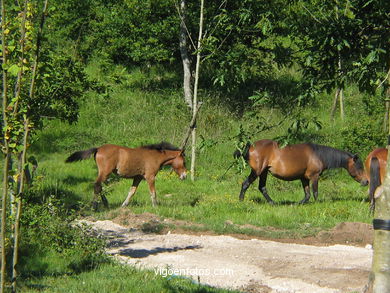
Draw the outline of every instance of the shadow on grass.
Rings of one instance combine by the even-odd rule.
[[[356,202],[369,202],[368,196],[367,198],[359,197],[352,197],[348,198],[344,197],[333,197],[331,198],[322,198],[317,200],[316,202],[320,203],[331,202],[347,202],[351,201]]]
[[[48,186],[43,188],[35,189],[30,190],[26,198],[27,198],[28,203],[33,204],[43,204],[50,200],[57,200],[62,202],[67,210],[79,210],[81,203],[82,198],[72,191],[54,186]]]
[[[151,249],[132,249],[128,248],[126,249],[120,250],[118,254],[122,256],[126,256],[134,258],[143,258],[147,257],[151,255],[157,255],[157,254],[169,252],[169,253],[184,250],[190,250],[199,249],[203,247],[199,245],[190,245],[181,247],[176,246],[170,248],[158,247]]]
[[[63,182],[64,183],[68,185],[74,185],[82,183],[92,183],[92,182],[91,178],[87,177],[79,177],[71,175],[68,176],[62,180]]]
[[[369,202],[369,198],[357,197],[349,197],[351,198],[342,197],[322,198],[315,200],[312,196],[307,203],[302,204],[300,203],[301,199],[300,199],[296,201],[288,200],[284,200],[280,201],[274,200],[275,204],[275,206],[288,206],[292,205],[305,206],[314,204],[319,203],[340,202],[347,202],[351,201],[358,202]],[[250,200],[255,203],[257,204],[270,205],[266,200],[260,197],[255,197],[257,198],[251,198]]]
[[[279,201],[275,200],[274,202],[275,202],[274,206],[286,206],[295,205],[299,205],[299,201],[293,201],[287,200]],[[255,197],[257,198],[253,198],[250,200],[257,204],[262,204],[272,206],[274,205],[269,204],[266,200],[260,197]]]

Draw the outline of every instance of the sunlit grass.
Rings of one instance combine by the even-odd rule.
[[[248,189],[244,201],[239,201],[238,197],[242,183],[250,171],[247,167],[242,174],[238,172],[232,156],[240,127],[254,132],[260,123],[275,124],[286,118],[279,109],[260,108],[253,112],[244,113],[242,117],[228,110],[226,105],[216,103],[213,98],[200,95],[200,99],[204,102],[197,122],[198,146],[195,183],[190,180],[181,181],[166,167],[158,173],[156,180],[158,207],[152,207],[147,182],[141,183],[127,210],[133,214],[152,213],[164,218],[187,221],[187,229],[212,231],[216,233],[237,233],[272,238],[302,237],[314,235],[321,230],[329,229],[341,222],[370,222],[372,218],[368,211],[367,188],[359,186],[343,169],[325,172],[320,179],[318,200],[311,199],[307,205],[296,204],[303,198],[303,190],[300,181],[287,182],[268,176],[267,189],[276,205],[270,206],[259,191],[257,181]],[[68,164],[64,161],[72,152],[111,143],[132,147],[165,140],[179,146],[187,129],[191,116],[183,101],[181,91],[171,90],[145,92],[137,89],[135,85],[144,82],[142,72],[135,72],[122,81],[122,85],[114,85],[110,97],[91,94],[81,103],[79,121],[72,126],[60,121],[48,121],[42,131],[38,132],[31,149],[39,164],[33,187],[44,197],[52,196],[62,199],[69,208],[74,208],[80,217],[89,216],[99,219],[112,218],[123,214],[121,207],[132,183],[130,179],[119,179],[114,176],[102,187],[110,205],[108,211],[101,206],[96,213],[90,206],[93,194],[93,184],[98,174],[94,159]],[[43,255],[40,262],[29,264],[32,270],[45,272],[40,276],[24,281],[23,292],[211,292],[216,290],[198,286],[187,280],[178,279],[168,280],[144,271],[113,264],[102,265],[96,270],[79,274],[69,273],[67,266],[58,255]],[[329,119],[332,96],[325,94],[318,95],[316,102],[301,113],[305,117],[315,117],[322,122],[323,127],[315,133],[319,140],[314,142],[334,146],[341,143],[340,130],[363,109],[361,99],[355,88],[346,89],[346,111],[346,122],[337,118],[333,121]],[[259,133],[253,139],[274,138],[285,134],[292,121],[287,118],[281,125]],[[88,68],[91,74],[106,82],[106,76],[101,75],[96,64]],[[265,120],[257,121],[254,114],[262,116]],[[189,169],[190,156],[187,150],[187,165]]]
[[[159,207],[152,207],[148,187],[145,181],[141,183],[135,195],[127,208],[134,213],[153,213],[165,218],[169,218],[203,224],[205,228],[220,233],[236,232],[251,233],[244,226],[240,232],[239,226],[248,224],[259,227],[271,227],[288,230],[292,236],[309,235],[317,232],[321,229],[328,229],[340,222],[349,221],[370,222],[371,218],[366,200],[366,188],[360,186],[343,170],[326,173],[319,183],[319,198],[316,202],[312,197],[307,205],[296,204],[303,198],[303,190],[299,181],[287,182],[269,176],[267,188],[276,205],[272,206],[267,203],[257,188],[258,182],[254,182],[248,190],[244,201],[239,201],[238,196],[245,175],[237,175],[234,171],[228,172],[223,180],[208,179],[218,175],[207,174],[207,170],[200,168],[199,175],[194,183],[188,179],[183,181],[179,180],[176,174],[167,169],[162,170],[157,174],[156,185],[157,195],[159,203]],[[98,218],[107,218],[107,213],[120,207],[126,196],[133,180],[126,179],[112,178],[109,183],[104,185],[104,192],[110,204],[109,212],[102,207],[95,213],[89,207],[93,193],[93,185],[97,172],[95,162],[91,160],[69,164],[64,163],[65,156],[61,154],[53,155],[53,160],[46,160],[41,163],[39,175],[43,190],[66,191],[65,195],[72,196],[68,201],[77,200],[85,205],[84,214],[93,215]],[[234,227],[226,225],[226,221],[234,223]],[[283,236],[289,235],[284,232]]]
[[[55,275],[42,278],[31,278],[23,282],[23,287],[21,292],[56,292],[77,293],[81,292],[88,293],[97,292],[102,293],[121,292],[146,292],[144,293],[157,292],[165,293],[172,292],[178,292],[209,293],[216,292],[220,293],[233,291],[218,289],[198,284],[189,279],[183,278],[165,278],[156,274],[154,271],[140,271],[130,266],[126,266],[117,264],[108,264],[99,266],[96,270],[77,274],[71,274]]]

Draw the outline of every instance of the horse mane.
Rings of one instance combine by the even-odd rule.
[[[179,148],[175,146],[170,143],[163,141],[162,142],[155,144],[150,144],[141,146],[141,148],[149,149],[152,150],[156,150],[162,152],[166,150],[177,151],[181,150]]]
[[[322,162],[326,169],[338,168],[342,167],[343,168],[347,168],[348,160],[355,156],[351,153],[331,147],[312,143],[307,143],[313,150],[314,152]],[[363,169],[363,164],[359,158],[356,162],[357,167]]]

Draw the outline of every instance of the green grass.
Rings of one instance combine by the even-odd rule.
[[[164,277],[157,274],[153,271],[139,271],[133,267],[117,264],[107,264],[101,266],[95,270],[78,274],[74,274],[39,278],[32,278],[24,281],[20,292],[56,292],[77,293],[82,292],[87,293],[100,292],[98,293],[113,292],[143,292],[147,293],[158,292],[164,293],[173,292],[204,293],[214,293],[233,292],[233,291],[218,289],[198,284],[189,279],[168,277]]]
[[[198,151],[195,183],[189,180],[181,181],[168,168],[159,172],[156,181],[157,197],[160,203],[158,207],[152,207],[146,182],[142,182],[128,209],[137,214],[148,212],[167,218],[195,223],[187,229],[209,230],[219,233],[240,233],[272,238],[299,237],[311,236],[322,230],[331,228],[341,222],[370,222],[367,199],[367,188],[359,186],[344,170],[326,171],[319,180],[319,199],[315,202],[313,197],[307,205],[296,205],[304,197],[300,181],[286,182],[269,176],[267,186],[269,194],[278,205],[272,206],[268,205],[257,188],[257,181],[250,187],[243,202],[238,200],[241,184],[249,173],[248,167],[240,174],[235,167],[228,170],[233,161],[232,155],[241,126],[248,133],[254,133],[261,122],[272,126],[285,118],[280,110],[263,107],[239,115],[224,105],[203,93],[200,98],[204,101],[198,120]],[[120,207],[131,185],[131,180],[111,178],[109,184],[104,186],[104,192],[110,204],[109,210],[101,209],[94,213],[90,207],[97,170],[93,159],[70,164],[64,164],[66,157],[75,151],[110,143],[134,147],[142,144],[159,142],[164,140],[180,146],[191,116],[181,97],[181,91],[169,90],[142,91],[134,87],[142,78],[142,74],[137,72],[133,75],[125,75],[128,80],[112,87],[111,97],[90,94],[81,104],[79,121],[72,126],[60,121],[47,121],[44,129],[38,133],[31,149],[40,163],[33,188],[45,197],[54,196],[63,200],[69,208],[77,208],[81,217],[88,215],[101,219],[105,219],[121,212]],[[67,274],[65,266],[54,257],[43,275],[38,278],[26,280],[23,292],[136,292],[163,292],[215,292],[182,279],[165,279],[152,273],[112,264],[102,265],[96,270],[79,274]],[[345,145],[351,145],[358,149],[360,138],[349,135],[349,127],[366,127],[357,124],[356,117],[366,116],[360,93],[353,87],[346,89],[346,121],[329,121],[329,111],[332,101],[332,95],[321,94],[316,101],[302,112],[303,117],[320,119],[323,126],[320,130],[308,129],[315,142],[341,148]],[[293,120],[288,117],[280,126],[255,134],[255,139],[272,138],[285,135]],[[90,73],[103,79],[105,75],[99,75],[96,68],[90,67]],[[364,157],[371,145],[366,145],[360,156]],[[143,284],[142,291],[138,288],[139,284]]]
[[[232,153],[235,148],[234,136],[238,131],[240,123],[247,126],[254,124],[257,120],[247,118],[241,119],[208,100],[202,110],[198,124],[199,148],[195,182],[178,180],[177,176],[166,169],[159,171],[156,182],[157,195],[160,205],[156,208],[152,207],[146,182],[142,182],[128,209],[135,213],[151,212],[164,217],[200,223],[209,229],[219,233],[237,232],[242,233],[256,233],[245,228],[242,232],[236,226],[225,226],[227,219],[238,225],[250,224],[261,227],[271,227],[287,230],[282,233],[276,232],[271,236],[280,237],[290,236],[299,237],[315,233],[319,230],[330,228],[340,222],[349,221],[370,222],[366,198],[367,188],[361,187],[343,170],[326,171],[319,183],[319,200],[314,202],[313,197],[308,205],[295,205],[304,196],[300,181],[288,182],[269,177],[267,184],[269,193],[278,205],[272,206],[268,205],[258,190],[256,181],[248,190],[245,201],[239,203],[238,196],[243,181],[249,173],[249,167],[240,175],[234,167],[225,172],[233,162]],[[69,164],[63,162],[72,151],[98,146],[104,143],[113,143],[132,146],[164,140],[180,144],[186,129],[189,118],[187,111],[177,93],[144,93],[121,88],[114,91],[110,101],[101,102],[98,97],[91,96],[82,107],[79,122],[75,125],[70,125],[54,120],[39,134],[37,142],[33,146],[40,163],[38,175],[40,179],[39,183],[43,194],[48,191],[59,194],[71,205],[78,202],[88,206],[92,198],[93,185],[97,172],[93,159],[86,161]],[[124,200],[131,185],[131,180],[112,178],[111,182],[103,187],[110,204],[110,210],[118,208]],[[282,126],[260,134],[258,138],[270,138],[283,134]],[[324,137],[328,140],[335,126],[327,122],[319,135]],[[107,217],[107,212],[103,210],[93,213],[87,209],[85,213],[101,218]],[[278,121],[278,111],[273,111],[268,117],[270,123]]]

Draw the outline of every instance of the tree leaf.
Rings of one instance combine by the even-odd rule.
[[[14,64],[10,66],[7,70],[7,72],[14,76],[17,76],[19,71],[20,71],[20,67],[18,65]]]

